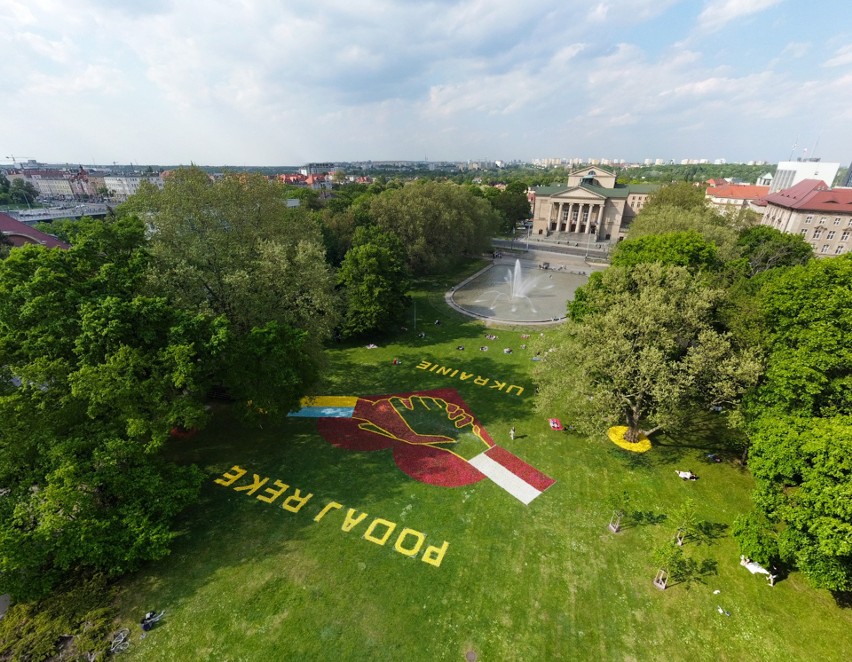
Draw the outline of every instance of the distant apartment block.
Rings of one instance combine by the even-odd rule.
[[[765,207],[762,223],[788,233],[799,234],[810,243],[818,257],[825,257],[847,253],[852,242],[852,189],[840,188],[830,188],[823,180],[807,179],[791,187],[768,195],[763,200]]]
[[[832,186],[840,166],[840,163],[824,163],[818,160],[799,160],[797,161],[779,162],[770,187],[770,193],[774,193],[794,186],[805,180],[820,180]]]
[[[142,182],[148,182],[162,189],[164,185],[163,179],[158,175],[151,175],[135,176],[104,176],[104,186],[108,190],[110,198],[117,201],[124,201],[137,192]]]

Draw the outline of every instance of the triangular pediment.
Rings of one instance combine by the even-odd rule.
[[[578,185],[584,182],[592,184],[606,188],[614,186],[616,182],[616,176],[611,172],[597,166],[590,166],[572,171],[569,175],[567,184],[572,185]]]
[[[602,195],[579,186],[575,186],[559,192],[549,197],[562,201],[601,201],[606,200],[606,196]]]

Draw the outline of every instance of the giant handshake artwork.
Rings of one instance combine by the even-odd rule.
[[[358,397],[340,396],[318,396],[304,400],[302,408],[290,416],[318,418],[318,431],[331,445],[355,451],[374,451],[390,449],[398,468],[419,482],[446,487],[456,487],[473,484],[487,478],[523,503],[528,504],[553,484],[554,480],[496,444],[454,389],[437,389],[400,394]]]

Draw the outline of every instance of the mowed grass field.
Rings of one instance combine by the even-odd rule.
[[[590,438],[550,430],[546,416],[534,413],[531,352],[520,349],[523,334],[548,333],[548,329],[490,328],[450,311],[442,297],[451,281],[434,281],[415,293],[418,324],[408,328],[374,340],[379,349],[347,346],[332,347],[325,395],[370,395],[455,387],[496,442],[558,482],[527,506],[488,480],[455,489],[416,483],[397,468],[390,451],[356,452],[334,447],[318,434],[315,419],[290,419],[280,425],[248,428],[237,421],[232,404],[217,407],[212,425],[193,438],[173,442],[179,461],[197,463],[207,474],[200,503],[185,514],[172,555],[124,580],[119,594],[123,624],[132,628],[133,641],[124,658],[144,660],[465,660],[582,660],[852,660],[852,610],[839,608],[827,592],[812,590],[797,573],[772,586],[743,568],[729,528],[736,515],[748,509],[752,479],[725,450],[720,436],[704,424],[694,437],[658,437],[651,452],[640,456],[618,448],[602,433]],[[702,577],[661,590],[654,587],[653,550],[676,533],[670,516],[690,497],[714,534],[705,542],[686,541],[685,554],[706,568]],[[417,367],[425,360],[524,388],[521,395],[438,374]],[[617,535],[608,532],[612,497],[625,491],[631,495],[630,511],[638,511]],[[426,535],[424,546],[414,557],[393,549],[403,527]],[[375,517],[397,525],[384,546],[363,537]],[[138,620],[145,611],[165,608],[164,620],[142,640]],[[422,561],[424,548],[448,542],[439,567]],[[313,496],[295,512],[280,507],[296,490]],[[236,464],[249,472],[230,486],[215,483]],[[252,484],[253,474],[270,480],[253,494],[233,488]],[[701,477],[697,482],[680,481],[674,470],[689,468]],[[271,504],[257,498],[283,485],[289,488]],[[706,453],[716,451],[726,458],[722,464],[707,462]],[[314,521],[330,501],[342,505]],[[401,547],[410,549],[417,537],[410,534]],[[373,531],[374,539],[389,527],[381,523]],[[498,341],[485,341],[485,333],[496,333]],[[548,415],[560,417],[559,402]],[[351,530],[343,531],[349,509]]]

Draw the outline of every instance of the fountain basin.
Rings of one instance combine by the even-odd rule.
[[[494,264],[456,288],[449,297],[450,303],[457,309],[471,316],[493,321],[512,323],[544,323],[557,321],[565,318],[567,302],[572,299],[576,289],[586,283],[589,277],[584,274],[561,270],[544,270],[539,268],[537,263],[529,263],[516,260],[513,266],[506,264]]]

